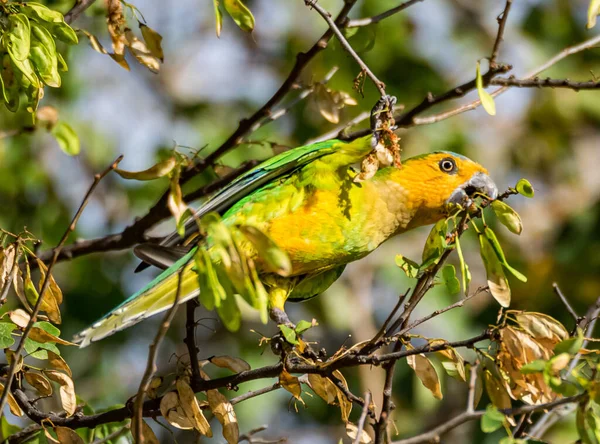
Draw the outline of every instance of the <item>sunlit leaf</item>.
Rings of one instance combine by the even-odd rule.
[[[286,341],[291,344],[296,345],[298,344],[298,340],[296,332],[291,328],[285,325],[281,324],[278,327],[282,333]]]
[[[317,374],[310,373],[308,376],[308,381],[310,386],[312,390],[328,404],[333,404],[336,400],[338,388],[335,385],[329,378],[323,377]]]
[[[187,416],[181,405],[178,393],[174,391],[171,391],[164,395],[160,404],[160,410],[163,417],[172,425],[177,428],[186,430],[194,428],[193,423]]]
[[[13,345],[15,341],[12,335],[12,333],[18,326],[11,322],[0,322],[0,348],[5,349]]]
[[[549,339],[555,344],[568,338],[569,334],[565,327],[562,324],[552,317],[542,313],[530,312],[509,312],[514,315],[516,320],[520,327],[524,329],[529,335],[537,339]]]
[[[65,427],[55,427],[54,430],[57,436],[58,440],[61,444],[84,444],[84,440],[73,430],[69,428]],[[154,441],[144,441],[148,444],[158,444],[158,440]]]
[[[30,33],[31,33],[29,20],[25,14],[19,13],[8,15],[7,19],[8,23],[8,32],[6,35],[8,42],[7,49],[12,58],[22,62],[28,58],[30,50]]]
[[[36,389],[41,396],[50,396],[53,392],[52,386],[50,382],[46,377],[39,373],[31,372],[25,372],[25,379],[30,385]]]
[[[284,369],[279,375],[279,382],[283,388],[292,394],[295,398],[300,400],[301,390],[300,381],[299,383],[298,378],[292,375]]]
[[[558,354],[567,353],[573,355],[579,352],[579,350],[582,346],[584,340],[583,331],[578,327],[576,336],[564,340],[557,344],[554,349],[554,353],[558,355]]]
[[[72,373],[70,368],[64,359],[60,355],[56,353],[51,350],[47,350],[47,359],[49,367],[66,372],[68,375],[72,377]]]
[[[162,42],[162,36],[157,32],[143,23],[139,23],[139,27],[140,29],[146,45],[151,54],[162,62],[164,61],[164,55],[161,42]]]
[[[346,425],[346,433],[349,438],[354,442],[359,434],[358,426],[349,422]],[[363,429],[364,430],[360,430],[360,436],[358,442],[362,444],[368,444],[372,442],[372,439],[367,432]]]
[[[492,405],[488,405],[484,414],[481,419],[481,430],[485,433],[491,433],[497,430],[502,427],[505,419],[505,415],[499,411],[496,407]]]
[[[50,379],[60,384],[59,394],[63,408],[67,414],[69,416],[73,415],[76,410],[77,403],[76,398],[74,385],[72,379],[67,375],[61,372],[53,370],[44,370],[44,374]]]
[[[486,236],[479,234],[480,250],[480,254],[486,270],[487,281],[490,292],[494,298],[501,306],[506,307],[510,306],[511,296],[511,291],[501,263]]]
[[[587,18],[587,26],[586,24],[587,29],[591,29],[596,25],[597,17],[600,13],[600,0],[591,0],[588,7]]]
[[[78,155],[80,152],[80,142],[76,132],[72,128],[70,125],[63,121],[60,121],[52,128],[51,133],[54,136],[63,152],[71,156]]]
[[[212,437],[212,431],[210,426],[199,406],[198,400],[197,400],[193,391],[187,382],[182,378],[178,378],[176,384],[177,391],[179,395],[180,404],[187,417],[196,430],[203,435],[210,437]]]
[[[482,105],[486,112],[490,115],[494,116],[496,113],[496,108],[494,100],[492,96],[484,89],[482,76],[480,70],[480,65],[477,61],[476,70],[476,86],[479,97]]]
[[[127,29],[126,28],[125,35],[127,46],[132,54],[138,61],[138,62],[147,67],[150,71],[155,73],[159,72],[160,68],[159,60],[146,45],[146,44],[136,37],[131,30]]]
[[[208,359],[212,364],[222,368],[226,368],[236,373],[250,370],[251,368],[249,364],[241,358],[227,356],[225,355],[223,356],[214,356]]]
[[[526,197],[530,198],[534,197],[534,189],[530,182],[522,177],[517,183],[515,189],[522,195]]]
[[[492,403],[495,407],[503,409],[507,409],[511,408],[511,401],[510,397],[501,381],[496,378],[490,371],[486,369],[483,373],[486,391]]]
[[[491,205],[493,210],[497,217],[500,222],[504,225],[512,232],[519,235],[522,231],[522,222],[520,217],[518,213],[508,205],[503,202],[498,200],[494,200]]]
[[[223,436],[228,444],[237,444],[239,439],[239,428],[236,416],[232,404],[217,390],[207,390],[207,397],[209,404],[211,410],[217,419],[222,424],[223,430]]]
[[[507,261],[503,251],[497,238],[495,234],[491,228],[485,227],[484,233],[492,248],[499,260],[505,268],[519,280],[523,282],[527,282],[527,278],[521,273],[517,270],[512,267]]]
[[[439,378],[435,369],[427,357],[423,354],[415,354],[407,357],[407,363],[415,372],[415,373],[425,387],[430,390],[436,399],[442,399],[443,396],[441,390]]]
[[[222,28],[222,24],[223,18],[222,13],[220,9],[220,0],[213,0],[214,11],[215,17],[216,29],[216,33],[217,37],[220,37],[221,32]]]
[[[339,403],[342,420],[346,423],[349,421],[349,417],[352,410],[352,403],[340,388],[336,386],[336,391],[338,403]],[[343,375],[339,370],[333,371],[333,376],[340,381],[343,386],[348,390],[348,385],[346,380]]]
[[[314,318],[311,322],[304,320],[300,320],[297,324],[295,330],[297,334],[301,334],[305,332],[307,330],[318,325],[318,324]]]
[[[405,257],[400,254],[397,254],[395,260],[396,265],[403,270],[407,277],[412,278],[417,278],[419,271],[420,266],[415,262]]]
[[[447,374],[452,377],[459,380],[466,381],[466,371],[465,367],[464,360],[460,354],[456,350],[452,348],[447,348],[449,349],[441,350],[436,352],[436,356],[439,358],[442,365]],[[438,340],[430,341],[430,345],[434,345]]]
[[[241,0],[222,0],[225,8],[227,12],[235,22],[243,31],[248,32],[254,31],[255,21],[254,17],[249,9],[243,4]]]
[[[126,179],[131,179],[141,181],[153,180],[168,175],[177,164],[177,160],[175,156],[172,156],[167,159],[156,164],[146,170],[133,172],[124,170],[117,168],[114,171],[122,177]]]

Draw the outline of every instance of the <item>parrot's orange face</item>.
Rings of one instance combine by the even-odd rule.
[[[493,199],[497,198],[498,191],[496,186],[489,176],[487,170],[479,164],[463,156],[449,152],[436,152],[408,159],[404,162],[402,170],[402,184],[409,189],[413,206],[420,208],[420,214],[414,222],[420,224],[434,222],[449,204],[460,204],[464,206],[470,205],[475,194],[481,194]]]

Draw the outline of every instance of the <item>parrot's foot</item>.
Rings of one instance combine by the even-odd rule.
[[[373,108],[371,112],[370,125],[373,132],[372,146],[375,147],[379,144],[380,134],[381,130],[385,128],[392,130],[394,129],[393,108],[397,101],[396,97],[389,95],[387,95],[380,98]]]

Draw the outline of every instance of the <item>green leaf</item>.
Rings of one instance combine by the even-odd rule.
[[[220,37],[221,32],[222,28],[222,22],[223,18],[222,13],[219,6],[219,0],[213,0],[214,11],[215,15],[216,29],[216,33],[217,37]]]
[[[12,14],[8,16],[9,29],[8,36],[8,43],[7,48],[10,55],[15,59],[19,61],[24,61],[28,57],[30,50],[30,23],[27,17],[21,13],[16,14]]]
[[[480,249],[480,254],[486,270],[487,281],[490,292],[494,298],[501,306],[506,307],[510,306],[511,297],[511,293],[508,281],[505,275],[502,264],[494,250],[488,238],[482,234],[479,235]]]
[[[241,321],[241,313],[238,306],[236,301],[234,295],[230,295],[224,299],[219,307],[217,307],[217,312],[223,323],[228,330],[234,332],[240,329]]]
[[[295,330],[297,334],[301,334],[307,330],[313,327],[313,323],[305,320],[300,320],[297,324]]]
[[[38,75],[47,86],[58,88],[61,84],[61,78],[58,69],[58,60],[55,52],[51,52],[47,47],[41,44],[37,40],[33,40],[31,46],[29,59],[32,63]]]
[[[80,142],[78,137],[74,130],[66,122],[60,121],[52,128],[51,133],[56,139],[61,149],[67,154],[73,156],[79,154],[80,150]]]
[[[442,277],[445,284],[450,294],[456,294],[460,292],[460,283],[456,276],[456,271],[454,265],[446,265],[442,270]]]
[[[558,355],[562,353],[568,353],[572,355],[577,354],[581,348],[584,340],[583,331],[578,327],[576,336],[564,340],[560,342],[555,346],[554,351],[555,355]]]
[[[78,39],[77,35],[71,26],[64,22],[57,22],[59,23],[48,24],[47,26],[51,34],[59,40],[64,42],[68,44],[78,44]]]
[[[505,415],[498,410],[495,406],[489,404],[486,409],[486,411],[481,420],[481,430],[485,433],[491,433],[501,428],[505,419]]]
[[[52,324],[46,321],[39,321],[35,323],[34,322],[33,327],[37,327],[49,333],[54,336],[59,337],[60,335],[60,330]]]
[[[278,326],[283,335],[287,342],[291,344],[296,345],[299,343],[297,339],[297,335],[295,331],[291,328],[285,325],[281,324]]]
[[[419,265],[415,262],[399,254],[395,257],[395,262],[398,267],[402,269],[409,278],[417,278],[419,270]]]
[[[437,222],[432,228],[425,243],[422,255],[422,262],[421,268],[425,269],[437,262],[443,253],[447,246],[446,240],[446,236],[448,225],[447,219],[444,219]]]
[[[17,328],[16,324],[9,322],[0,322],[0,349],[5,349],[13,345],[15,341],[11,333]]]
[[[289,276],[292,271],[292,264],[287,253],[280,249],[277,245],[271,238],[255,227],[248,225],[240,225],[239,229],[255,248],[258,254],[259,258],[263,260],[268,270],[281,276]]]
[[[518,235],[522,232],[522,223],[521,219],[519,215],[515,210],[505,203],[498,200],[494,200],[491,205],[494,212],[499,221],[504,225],[512,232]]]
[[[139,27],[141,31],[146,46],[152,55],[160,60],[161,62],[164,61],[164,55],[162,47],[162,36],[157,32],[148,26],[142,23],[139,23]]]
[[[1,433],[0,440],[3,442],[10,436],[16,433],[22,429],[15,425],[10,424],[3,414],[0,420],[0,435]],[[29,442],[31,441],[26,441]]]
[[[64,17],[60,12],[56,11],[50,9],[44,5],[36,2],[27,2],[22,8],[23,12],[28,16],[34,18],[38,18],[45,22],[56,23],[60,23],[64,22]]]
[[[536,360],[524,365],[520,368],[520,372],[524,374],[538,373],[544,371],[546,367],[546,361],[542,360]]]
[[[36,88],[41,88],[42,84],[34,71],[33,65],[29,58],[22,61],[16,59],[10,54],[9,54],[13,63],[23,75],[26,80],[29,81],[32,86]]]
[[[35,22],[31,22],[31,33],[33,38],[35,39],[48,49],[50,52],[55,53],[56,51],[56,45],[55,41],[49,31],[44,27],[39,25]]]
[[[481,63],[477,62],[476,69],[476,86],[481,103],[486,112],[490,115],[494,116],[496,113],[496,109],[494,100],[492,96],[484,89],[483,85],[483,81],[480,70],[480,64]]]
[[[517,183],[515,187],[519,194],[523,195],[524,197],[533,198],[534,196],[534,189],[530,182],[522,177]]]
[[[250,10],[243,4],[241,0],[223,0],[223,3],[227,12],[238,26],[241,29],[246,32],[252,32],[254,28],[255,24],[255,20]]]
[[[588,7],[587,20],[587,26],[586,24],[587,29],[591,29],[596,25],[597,17],[600,13],[600,0],[591,0]]]
[[[25,341],[24,347],[26,351],[31,357],[42,360],[48,359],[47,351],[51,351],[60,356],[60,351],[54,343],[50,342],[41,343],[33,340],[28,337]],[[46,321],[40,321],[33,324],[33,326],[44,330],[54,336],[60,336],[60,330],[50,323]]]
[[[468,294],[468,287],[470,283],[471,279],[471,274],[468,266],[464,259],[464,258],[460,244],[459,236],[456,236],[455,241],[456,248],[460,263],[461,270],[462,284],[463,290],[465,295]]]
[[[519,280],[523,282],[527,282],[527,278],[521,273],[508,264],[505,256],[498,240],[494,232],[489,227],[485,227],[485,236],[489,241],[491,245],[493,250],[500,261],[505,268]]]

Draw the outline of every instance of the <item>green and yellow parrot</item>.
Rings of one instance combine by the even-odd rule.
[[[390,166],[381,168],[369,179],[358,182],[354,167],[373,151],[372,138],[368,136],[349,142],[331,140],[293,149],[273,157],[240,177],[217,193],[198,210],[197,216],[201,217],[210,212],[218,212],[226,226],[253,226],[271,238],[290,258],[292,269],[288,277],[275,276],[257,259],[258,274],[268,292],[269,316],[277,323],[289,322],[284,310],[284,302],[306,300],[323,292],[341,275],[346,265],[367,255],[388,239],[417,227],[434,223],[445,217],[449,203],[468,204],[473,193],[481,193],[492,199],[497,198],[497,188],[484,167],[466,157],[449,152],[435,152],[403,160],[401,167]],[[201,293],[192,260],[197,249],[205,247],[203,239],[191,248],[182,249],[185,255],[177,260],[176,247],[184,241],[176,233],[163,240],[162,245],[141,247],[137,251],[146,262],[166,268],[156,279],[79,335],[77,339],[83,347],[171,307],[175,299],[179,279],[181,303],[197,296]],[[186,237],[192,236],[198,226],[192,219],[186,226]]]

